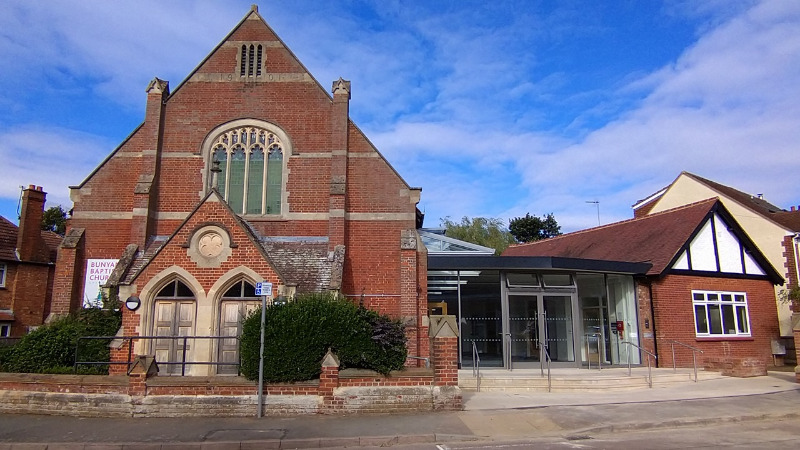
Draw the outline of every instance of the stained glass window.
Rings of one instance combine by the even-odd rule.
[[[219,162],[220,172],[214,177],[212,172],[211,182],[236,213],[243,214],[268,214],[272,215],[281,214],[283,176],[284,150],[280,139],[272,133],[264,129],[249,126],[231,129],[217,137],[213,145],[212,160]],[[268,149],[265,156],[265,149],[268,145]]]

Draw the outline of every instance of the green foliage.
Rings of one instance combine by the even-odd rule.
[[[0,369],[9,372],[40,373],[72,373],[75,360],[75,353],[78,337],[89,336],[114,336],[121,324],[121,314],[118,310],[84,309],[70,315],[57,319],[51,323],[40,327],[25,336],[9,350],[0,354]],[[82,340],[78,357],[79,361],[108,361],[110,356],[107,340]],[[107,373],[107,366],[88,366],[82,368],[81,373]]]
[[[778,294],[778,300],[783,303],[795,305],[800,304],[800,286],[794,285],[796,286],[785,287],[780,290]]]
[[[264,379],[271,382],[303,381],[318,377],[321,370],[321,361],[328,349],[332,349],[340,359],[340,369],[351,368],[363,368],[385,373],[402,368],[406,358],[404,326],[399,322],[357,306],[343,298],[332,294],[305,294],[288,303],[269,306],[265,312]],[[258,359],[260,343],[260,328],[261,310],[257,309],[244,320],[240,345],[241,373],[251,380],[258,377]]]
[[[516,240],[520,242],[531,242],[550,238],[561,234],[560,227],[552,212],[541,217],[532,216],[527,212],[525,217],[517,217],[509,221],[509,230]]]
[[[66,230],[66,226],[67,214],[59,204],[46,209],[43,213],[41,229],[47,231],[52,231],[63,236]]]
[[[447,217],[441,220],[441,226],[445,228],[445,235],[452,238],[457,239],[495,249],[495,254],[500,254],[510,245],[516,243],[512,234],[505,228],[504,223],[501,219],[477,217],[472,219],[464,216],[459,224]]]

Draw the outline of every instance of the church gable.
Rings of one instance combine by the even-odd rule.
[[[771,275],[774,271],[752,242],[747,237],[731,216],[715,208],[680,251],[671,268],[674,271],[709,272],[731,275],[741,275],[761,277]]]
[[[313,78],[302,64],[254,9],[226,37],[198,66],[187,79],[188,82],[314,82]],[[327,95],[320,85],[316,83],[318,88]]]
[[[128,284],[134,284],[138,278],[148,280],[170,267],[177,266],[194,276],[202,285],[205,281],[212,282],[237,269],[244,266],[277,285],[282,284],[282,278],[251,231],[235,215],[213,190],[206,198],[176,231],[145,261],[137,262],[141,269],[129,277]],[[144,251],[144,256],[151,252]],[[204,285],[205,289],[211,288]]]

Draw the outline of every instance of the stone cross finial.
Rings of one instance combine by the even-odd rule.
[[[169,82],[165,80],[162,80],[157,77],[151,80],[146,89],[146,91],[149,95],[149,93],[169,94]]]
[[[333,95],[342,94],[347,94],[349,100],[350,99],[351,91],[351,82],[344,79],[340,77],[339,79],[333,82],[332,91]]]

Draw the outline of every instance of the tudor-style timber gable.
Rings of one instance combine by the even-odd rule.
[[[740,238],[742,232],[738,231],[717,213],[713,213],[702,225],[697,232],[681,251],[671,268],[674,271],[709,272],[716,274],[727,274],[761,276],[765,276],[766,272],[753,255],[757,251],[750,242],[743,242]]]

